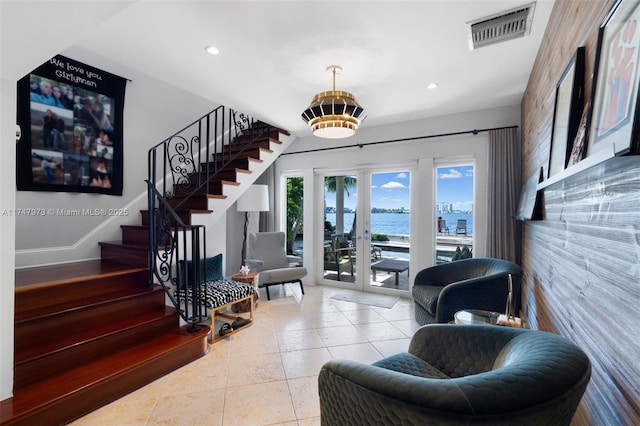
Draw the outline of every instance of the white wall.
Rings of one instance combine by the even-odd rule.
[[[410,271],[412,271],[411,282],[416,272],[432,263],[434,242],[434,213],[427,200],[433,199],[434,179],[434,163],[436,159],[472,155],[476,163],[476,178],[475,209],[477,214],[487,214],[488,133],[471,134],[425,138],[420,137],[480,129],[520,125],[520,112],[519,105],[494,109],[368,128],[364,126],[351,138],[339,140],[327,140],[310,136],[297,139],[276,162],[276,176],[294,173],[305,176],[305,208],[304,213],[306,230],[311,223],[311,229],[322,230],[323,218],[319,217],[322,185],[314,181],[315,177],[314,171],[321,171],[333,168],[347,170],[409,165],[415,168],[411,183],[412,243]],[[311,279],[320,280],[321,273],[314,266],[314,259],[320,258],[322,244],[314,244],[314,239],[320,238],[321,231],[305,234],[304,248],[306,265]],[[478,243],[486,239],[486,225],[480,222],[474,225],[474,235]],[[478,244],[473,248],[476,256],[484,256],[484,245]],[[375,142],[409,138],[413,140],[381,144],[366,145]],[[308,152],[303,151],[351,145],[355,147]],[[311,191],[316,191],[315,196],[308,196]],[[276,220],[280,223],[281,217],[277,215]],[[280,196],[276,201],[281,206]],[[275,194],[281,194],[278,187]]]
[[[99,241],[121,240],[120,224],[140,224],[140,210],[146,209],[147,152],[150,148],[217,106],[213,102],[193,95],[164,82],[132,70],[123,65],[108,61],[90,52],[72,47],[61,53],[65,56],[131,80],[127,83],[124,107],[124,139],[123,143],[124,157],[123,193],[122,197],[97,194],[19,191],[15,194],[17,208],[60,209],[127,209],[128,216],[72,216],[16,217],[16,266],[21,267],[98,258],[100,254]]]
[[[13,352],[14,330],[14,271],[15,215],[13,214],[15,207],[15,154],[16,82],[1,78],[0,83],[0,139],[3,143],[0,158],[0,298],[0,360],[0,401],[12,396],[13,380]]]

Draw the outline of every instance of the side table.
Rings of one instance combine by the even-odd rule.
[[[232,280],[246,283],[254,286],[255,291],[253,299],[254,305],[254,309],[257,308],[259,298],[260,298],[258,289],[259,273],[257,272],[249,272],[248,274],[244,275],[238,272],[232,275],[231,278]],[[238,306],[239,307],[235,309],[242,309],[244,310],[239,310],[236,312],[245,312],[249,310],[249,306],[242,307]]]
[[[519,319],[508,321],[504,321],[506,316],[496,312],[492,312],[484,310],[477,310],[470,309],[466,310],[462,310],[455,313],[454,318],[454,324],[478,324],[493,325],[506,326],[518,328],[528,328],[527,324]]]
[[[488,324],[493,325],[497,324],[499,313],[482,310],[463,310],[456,312],[454,316],[454,320],[455,324]]]

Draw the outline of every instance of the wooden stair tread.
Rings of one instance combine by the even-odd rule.
[[[249,170],[248,168],[250,164],[248,163],[261,163],[265,161],[259,158],[259,155],[255,157],[253,156],[244,156],[240,156],[229,161],[225,167],[234,168],[239,168],[245,170]],[[206,164],[205,162],[201,164]],[[245,154],[247,153],[242,153]]]
[[[146,287],[134,288],[126,287],[121,289],[117,289],[107,294],[108,299],[105,299],[105,295],[99,295],[92,297],[72,300],[68,302],[48,305],[46,308],[42,308],[32,311],[28,311],[16,312],[14,319],[15,324],[20,325],[22,322],[40,320],[51,315],[59,315],[71,310],[76,310],[80,308],[85,309],[112,302],[129,297],[141,295],[159,291],[164,291],[158,286],[148,286]]]
[[[178,194],[173,196],[168,200],[178,200],[192,198],[204,198],[206,195],[207,199],[216,194],[207,193],[207,194],[201,193],[203,194]],[[212,186],[216,184],[222,185],[235,186],[239,186],[242,184],[235,181],[223,180],[218,181],[214,181],[210,183]],[[187,210],[181,210],[187,212],[185,211],[193,212],[192,208]]]
[[[18,365],[32,360],[38,357],[70,348],[80,342],[84,343],[101,338],[104,338],[122,331],[134,328],[146,323],[154,321],[169,316],[176,317],[176,309],[165,305],[165,309],[151,312],[146,312],[132,317],[116,320],[102,327],[87,330],[80,333],[70,333],[62,335],[52,342],[40,342],[15,354],[15,364]]]
[[[242,145],[237,145],[229,151],[222,153],[215,153],[211,154],[213,158],[222,159],[228,157],[227,159],[232,161],[244,158],[260,158],[261,154],[268,154],[273,153],[272,149],[260,146]],[[271,142],[276,142],[279,144],[282,142],[271,139]],[[202,165],[207,163],[201,162]],[[230,170],[232,168],[226,169],[226,170]],[[230,159],[233,157],[233,160]]]
[[[196,214],[213,213],[213,210],[193,209],[177,209],[176,212],[177,213],[192,214]]]
[[[115,379],[158,359],[206,337],[210,332],[210,327],[201,324],[201,330],[194,333],[187,331],[188,325],[175,331],[118,352],[97,360],[73,370],[43,381],[17,392],[13,397],[0,402],[0,423],[4,424],[6,420],[17,418],[29,412],[41,410],[59,403],[77,392],[90,392],[92,387]],[[139,387],[147,383],[142,383],[135,386]],[[206,355],[206,351],[200,355]],[[122,395],[114,395],[115,398]]]
[[[233,174],[252,174],[252,171],[244,168],[236,167],[229,167],[227,168],[223,168],[214,174],[210,171],[211,178],[215,180],[219,176],[223,175],[228,176],[233,176]],[[207,163],[208,162],[200,162],[202,170],[190,174],[190,176],[194,176],[199,174],[206,178],[207,174],[206,167]],[[223,178],[218,180],[224,180]]]
[[[219,182],[223,185],[234,186],[238,186],[242,185],[238,182],[225,180],[223,180]],[[211,194],[207,194],[207,196],[213,195]]]
[[[85,261],[54,265],[20,269],[15,270],[15,282],[16,292],[24,291],[37,286],[45,286],[63,284],[76,281],[89,279],[93,277],[110,276],[115,277],[133,272],[148,270],[148,268],[138,268],[101,260],[91,260]]]
[[[264,161],[264,160],[256,158],[255,158],[250,157],[246,159],[250,162],[261,163],[265,162]]]
[[[271,143],[282,144],[282,141],[279,140],[279,136],[277,137],[271,133],[267,133],[257,137],[251,134],[238,136],[233,144],[232,142],[230,147],[232,152],[237,151],[243,147],[248,146],[250,147],[267,143]]]
[[[148,244],[130,243],[123,243],[122,239],[117,241],[102,241],[97,244],[101,245],[120,246],[132,248],[137,249],[143,249],[148,250],[149,247]]]

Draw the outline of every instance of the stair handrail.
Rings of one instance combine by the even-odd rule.
[[[171,196],[179,195],[186,198],[202,190],[207,191],[209,182],[217,173],[234,160],[238,158],[251,143],[263,135],[269,127],[265,124],[243,113],[228,109],[221,105],[193,122],[156,145],[149,149],[149,179],[162,187],[162,193]],[[159,148],[162,148],[162,170],[158,173],[157,166]],[[242,149],[234,151],[230,150],[232,145],[241,145]],[[191,185],[189,175],[195,175],[195,183]],[[178,194],[168,189],[168,181],[174,191],[178,188]],[[243,137],[250,131],[250,137]],[[175,205],[176,211],[181,205]],[[209,161],[201,162],[203,158]],[[203,139],[206,143],[202,144]]]
[[[206,257],[206,226],[186,224],[180,213],[194,195],[209,194],[210,182],[227,166],[240,157],[247,147],[270,131],[271,127],[247,115],[221,105],[148,150],[148,207],[150,284],[160,284],[171,302],[180,313],[183,320],[191,325],[190,331],[199,330],[198,324],[207,318],[205,287],[200,285],[201,260]]]
[[[206,241],[206,228],[202,225],[186,225],[170,205],[164,204],[162,208],[158,207],[149,212],[149,231],[154,230],[154,236],[150,238],[149,262],[151,274],[150,279],[152,285],[160,284],[172,304],[177,310],[184,321],[192,326],[188,330],[194,332],[201,328],[197,324],[207,319],[207,314],[203,292],[199,287],[201,266],[200,253],[206,258],[206,246],[201,248],[200,241]],[[151,183],[147,180],[149,197],[157,199],[162,203],[162,196]],[[191,264],[187,263],[187,258],[191,258]],[[155,251],[150,247],[156,247]]]

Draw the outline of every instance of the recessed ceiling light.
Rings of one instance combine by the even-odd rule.
[[[209,46],[205,46],[204,50],[208,53],[212,55],[216,55],[219,54],[219,49],[214,46],[208,45]]]
[[[428,90],[429,89],[434,89],[438,87],[439,85],[439,84],[435,82],[432,82],[427,85]]]

